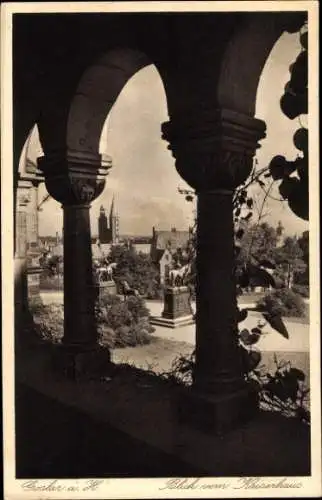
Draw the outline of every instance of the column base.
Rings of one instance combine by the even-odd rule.
[[[195,323],[194,317],[191,315],[186,315],[188,316],[184,316],[177,318],[171,319],[173,318],[160,317],[154,316],[150,317],[150,322],[152,325],[161,326],[169,328],[176,328],[193,324]]]
[[[110,359],[110,353],[108,349],[98,346],[93,346],[91,349],[80,346],[78,347],[61,345],[57,346],[53,354],[53,361],[54,369],[66,377],[76,381],[95,380],[108,376],[112,370],[112,365]]]
[[[214,434],[223,434],[242,425],[254,417],[257,413],[259,409],[259,401],[258,392],[247,385],[243,388],[226,395],[217,395],[206,393],[201,393],[192,387],[179,390],[176,401],[176,412],[179,423],[188,425],[197,428],[202,431]]]

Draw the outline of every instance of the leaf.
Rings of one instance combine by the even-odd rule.
[[[271,161],[269,165],[269,170],[273,180],[279,180],[283,179],[284,175],[284,167],[286,163],[286,158],[283,156],[278,155],[274,157]]]
[[[298,178],[292,177],[286,177],[279,186],[279,191],[281,195],[284,199],[288,199],[288,197],[289,197],[300,182]]]
[[[243,270],[241,274],[238,276],[237,277],[237,282],[240,287],[245,288],[249,286],[250,281],[249,272],[248,274],[247,270]]]
[[[261,334],[260,330],[259,333],[255,332],[250,333],[249,330],[245,329],[243,329],[240,333],[240,338],[243,343],[248,346],[252,345],[258,342],[259,339],[261,335]]]
[[[262,333],[260,328],[256,327],[255,327],[251,329],[251,332],[252,334],[260,336],[261,334]]]
[[[235,250],[235,254],[238,258],[238,254],[239,255],[241,251],[241,247],[240,244],[235,244],[234,248]]]
[[[263,312],[262,314],[265,319],[270,325],[273,329],[274,329],[284,337],[288,339],[289,339],[289,335],[281,316],[278,314],[274,314],[274,315],[268,312]]]
[[[297,380],[304,381],[306,377],[305,376],[304,372],[302,370],[295,368],[291,368],[289,371],[289,376],[296,378]]]
[[[247,221],[252,217],[253,213],[251,212],[249,212],[244,218],[243,216],[243,220]]]
[[[252,198],[248,198],[246,204],[247,202],[247,207],[251,209],[253,206],[253,200]]]
[[[249,351],[243,347],[241,347],[241,351],[242,361],[244,369],[245,372],[249,372],[254,370],[259,364],[261,360],[261,354],[259,351],[255,350]]]
[[[244,230],[241,228],[237,230],[236,235],[235,235],[237,239],[241,239],[242,238],[244,234]]]
[[[265,268],[270,269],[276,269],[276,265],[271,261],[267,260],[269,259],[264,259],[259,261],[259,265]]]
[[[264,269],[260,267],[256,266],[252,264],[248,264],[248,270],[250,279],[255,286],[261,286],[266,287],[271,286],[275,289],[276,285],[274,278]]]

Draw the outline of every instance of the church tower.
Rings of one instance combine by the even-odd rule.
[[[107,221],[107,217],[105,213],[105,209],[102,205],[100,208],[100,214],[98,220],[98,236],[100,243],[109,243],[110,240],[110,236]]]
[[[117,244],[119,240],[119,218],[115,210],[115,202],[114,195],[112,201],[111,205],[109,219],[111,235],[111,243],[113,244]]]

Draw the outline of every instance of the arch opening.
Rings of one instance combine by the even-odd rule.
[[[141,69],[152,64],[146,55],[139,51],[131,49],[123,48],[110,51],[102,56],[99,60],[86,70],[80,81],[70,107],[67,126],[67,143],[68,149],[83,152],[88,152],[94,154],[99,152],[99,144],[102,131],[105,121],[117,98],[128,81]]]

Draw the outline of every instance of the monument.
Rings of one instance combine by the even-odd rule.
[[[150,319],[151,324],[173,328],[189,325],[195,323],[193,311],[191,305],[191,295],[189,287],[186,284],[186,279],[190,271],[190,265],[188,264],[177,269],[174,269],[169,272],[169,281],[164,290],[164,308],[161,316],[152,316]]]

